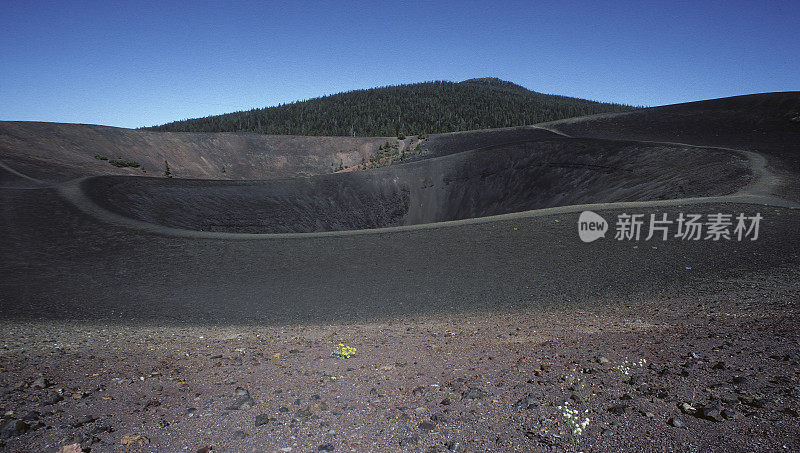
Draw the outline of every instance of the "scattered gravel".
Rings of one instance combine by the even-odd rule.
[[[614,300],[550,310],[386,321],[373,323],[274,327],[234,326],[138,326],[65,323],[5,323],[0,338],[0,438],[0,449],[12,451],[78,451],[74,448],[109,451],[127,448],[142,451],[434,451],[561,450],[571,448],[572,429],[557,407],[566,404],[590,420],[577,441],[583,451],[656,450],[691,451],[800,451],[800,383],[799,272],[786,270],[693,286],[692,295]],[[358,350],[350,360],[330,355],[340,342]]]

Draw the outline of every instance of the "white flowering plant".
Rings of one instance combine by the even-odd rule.
[[[621,373],[624,383],[630,383],[631,379],[631,374],[632,368],[643,368],[647,363],[646,359],[640,359],[635,362],[630,362],[626,359],[619,365],[615,368]]]
[[[565,378],[569,390],[573,391],[577,397],[576,401],[589,407],[589,409],[593,410],[592,402],[590,398],[593,394],[587,384],[584,378],[584,370],[577,371],[573,370],[573,373],[566,375]]]
[[[569,401],[566,401],[563,406],[557,406],[569,429],[571,434],[572,451],[576,450],[582,436],[590,423],[590,419],[588,416],[589,410],[587,409],[582,412],[578,409],[570,407]]]

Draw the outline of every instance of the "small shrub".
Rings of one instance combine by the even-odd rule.
[[[406,138],[406,136],[402,133],[397,136],[398,140],[405,140]]]
[[[131,160],[120,159],[118,160],[109,160],[109,163],[114,166],[117,167],[121,168],[128,167],[137,168],[141,166],[138,162]]]
[[[95,154],[94,157],[95,159],[100,160],[108,160],[108,157],[104,155],[99,154]]]

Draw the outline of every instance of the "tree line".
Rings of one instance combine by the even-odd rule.
[[[351,136],[391,136],[449,132],[525,125],[591,114],[632,110],[630,106],[534,92],[515,84],[497,79],[473,79],[459,83],[438,81],[383,87],[345,92],[276,106],[173,122],[141,129],[172,132],[252,132],[265,134]]]

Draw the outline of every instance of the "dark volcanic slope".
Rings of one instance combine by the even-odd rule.
[[[213,179],[254,179],[330,173],[340,164],[353,165],[372,155],[379,146],[395,138],[382,138],[270,136],[247,133],[222,133],[218,134],[150,132],[103,126],[74,124],[23,122],[0,122],[0,159],[27,175],[53,181],[63,181],[79,176],[94,174],[117,174],[143,176],[164,176],[166,160],[174,177]],[[115,159],[131,160],[140,164],[141,168],[118,168],[108,162]],[[413,142],[409,139],[402,143],[408,146]],[[110,160],[101,160],[94,157],[103,156]]]
[[[31,122],[0,122],[0,159],[19,172],[44,180],[61,182],[81,176],[105,174],[164,177],[166,160],[174,178],[238,180],[329,174],[343,167],[358,165],[376,155],[387,142],[396,147],[395,152],[407,151],[406,160],[456,153],[482,146],[559,136],[555,133],[531,127],[523,127],[477,131],[455,134],[435,134],[424,140],[412,136],[400,141],[394,137],[339,137],[262,135],[250,133],[186,133],[152,132],[93,125]],[[110,160],[136,161],[141,166],[136,168],[122,168],[111,165]],[[421,154],[413,152],[418,144],[426,151]]]
[[[628,140],[668,141],[700,145],[728,147],[753,150],[767,156],[772,170],[787,180],[779,193],[795,201],[800,201],[800,181],[795,177],[800,171],[800,92],[781,92],[741,96],[657,107],[630,112],[576,118],[542,124],[571,136]]]
[[[393,137],[342,137],[261,135],[250,133],[185,133],[151,132],[103,126],[75,124],[0,121],[0,159],[21,173],[47,181],[63,182],[80,176],[110,174],[163,177],[167,160],[173,178],[239,180],[329,174],[344,166],[354,166],[376,155],[386,142],[397,146],[397,152],[407,150],[406,161],[455,153],[483,146],[556,137],[560,135],[542,129],[525,127],[485,130],[451,134],[435,134],[424,140],[414,137],[399,140]],[[131,160],[141,164],[136,168],[122,168],[111,165],[109,159]],[[412,152],[418,144],[425,151],[421,154]],[[6,172],[6,179],[13,173]],[[99,160],[100,155],[108,160]]]
[[[96,177],[83,182],[83,187],[91,199],[108,210],[136,219],[172,227],[205,231],[261,233],[309,232],[362,229],[456,220],[566,205],[615,201],[639,201],[730,194],[746,184],[750,177],[746,158],[730,151],[627,142],[560,138],[501,145],[379,169],[302,178],[247,181],[170,180],[162,178]]]
[[[797,265],[800,259],[800,241],[786,241],[800,229],[800,211],[756,205],[701,205],[635,210],[643,214],[668,212],[672,219],[680,212],[764,214],[759,241],[678,241],[636,242],[604,240],[585,245],[576,236],[577,213],[519,218],[442,228],[376,232],[372,234],[299,238],[248,240],[202,239],[169,236],[114,226],[88,216],[57,195],[54,189],[0,191],[4,222],[0,222],[0,235],[5,241],[0,253],[0,308],[5,319],[101,319],[129,324],[139,321],[156,322],[273,324],[323,322],[440,312],[454,313],[567,304],[578,299],[626,296],[642,291],[653,297],[675,285],[685,292],[694,279],[730,275],[739,276],[751,269],[766,272],[774,266]],[[611,220],[623,209],[598,211]]]

